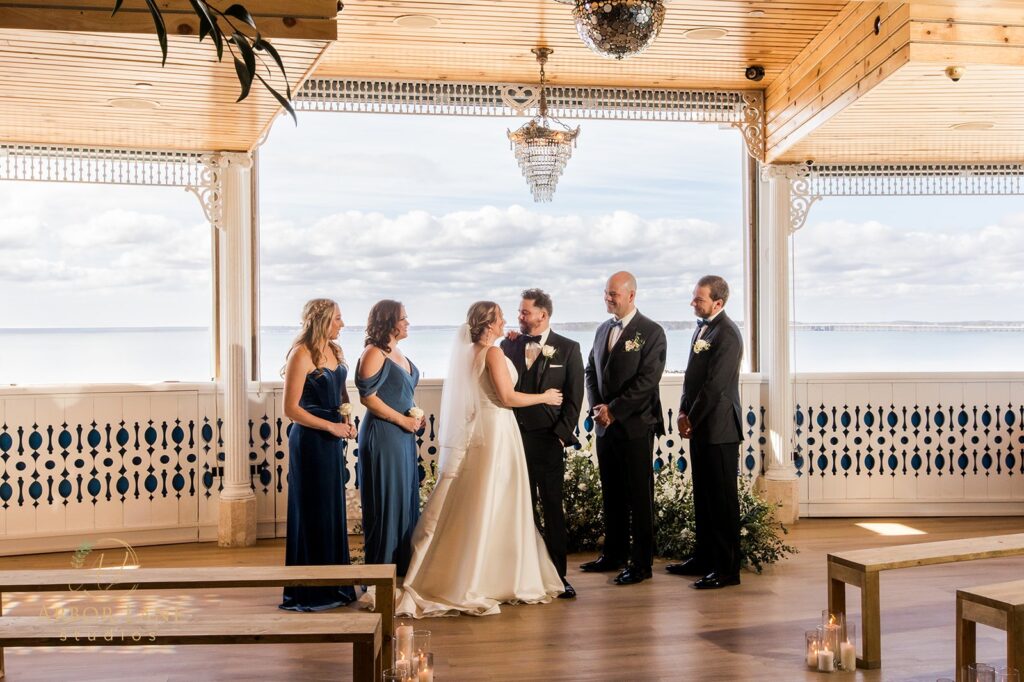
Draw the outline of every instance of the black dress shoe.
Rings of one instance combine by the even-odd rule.
[[[720,589],[726,587],[740,584],[740,578],[739,574],[726,575],[713,572],[694,582],[693,585],[696,589]]]
[[[635,584],[652,578],[652,572],[651,568],[642,568],[630,566],[621,572],[614,580],[615,584],[626,585]]]
[[[665,569],[669,573],[674,575],[703,577],[708,573],[707,569],[699,564],[696,559],[691,558],[683,562],[666,565]]]
[[[577,595],[576,591],[572,585],[564,578],[562,579],[564,590],[557,598],[562,599],[574,599]]]
[[[619,570],[623,567],[624,562],[616,561],[602,555],[595,560],[584,563],[580,565],[580,570],[587,572],[607,572]]]

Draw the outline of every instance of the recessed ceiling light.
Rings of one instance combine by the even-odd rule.
[[[950,128],[954,130],[963,131],[976,131],[989,130],[995,127],[994,122],[982,121],[974,121],[972,122],[967,122],[951,125]]]
[[[683,38],[691,40],[712,40],[719,39],[727,35],[727,30],[720,28],[699,28],[688,30],[683,33]]]
[[[393,21],[396,25],[408,28],[434,28],[440,24],[440,20],[433,16],[424,14],[410,14],[396,17]]]
[[[112,107],[116,108],[132,110],[150,110],[158,108],[161,105],[157,101],[140,98],[134,98],[128,97],[126,98],[116,98],[108,100],[107,104]]]
[[[748,16],[756,18],[760,18],[766,16],[766,12],[763,10],[752,10],[748,12]]]

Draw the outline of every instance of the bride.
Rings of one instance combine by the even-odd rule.
[[[516,370],[493,342],[504,334],[504,320],[499,305],[485,300],[472,305],[457,335],[442,395],[439,436],[440,448],[438,482],[413,533],[413,554],[403,587],[399,591],[395,613],[419,618],[464,613],[483,616],[500,613],[499,603],[545,603],[563,591],[562,582],[535,527],[523,444],[512,408],[537,404],[560,405],[563,396],[555,388],[538,395],[515,392]]]

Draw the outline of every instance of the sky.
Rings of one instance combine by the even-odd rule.
[[[527,119],[302,113],[297,127],[281,117],[260,152],[261,320],[267,325],[294,325],[305,299],[327,294],[340,302],[348,324],[362,324],[372,303],[382,297],[403,300],[413,324],[456,324],[471,301],[489,297],[514,310],[521,289],[539,285],[554,296],[556,321],[593,321],[606,316],[600,294],[607,276],[618,269],[631,269],[639,279],[638,306],[659,320],[690,319],[689,294],[697,277],[713,271],[733,284],[732,315],[743,317],[741,169],[744,154],[738,131],[697,124],[583,120],[577,147],[550,204],[533,204],[504,134]],[[4,291],[0,327],[206,326],[210,317],[210,232],[195,197],[178,188],[0,182],[0,286]],[[945,320],[1024,320],[1024,200],[1020,197],[901,197],[897,198],[827,198],[812,207],[809,222],[794,238],[795,318],[802,321]]]

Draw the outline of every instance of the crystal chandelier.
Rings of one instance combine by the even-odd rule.
[[[535,202],[550,202],[558,180],[572,154],[572,150],[580,128],[572,129],[560,121],[548,115],[544,66],[552,49],[541,47],[532,49],[540,66],[539,114],[514,132],[506,131],[512,148]]]
[[[598,55],[621,60],[626,57],[638,54],[648,48],[661,31],[665,13],[664,0],[556,0],[566,4],[573,3],[573,15],[578,33],[585,44]]]

